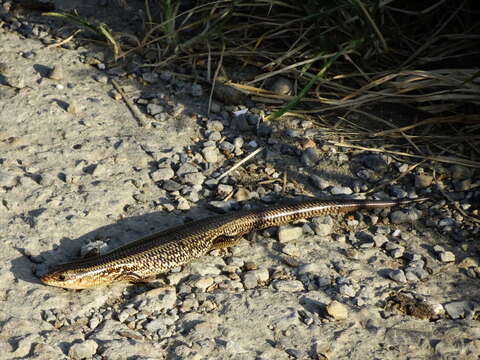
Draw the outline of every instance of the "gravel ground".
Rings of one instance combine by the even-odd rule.
[[[388,156],[335,147],[308,121],[290,118],[275,124],[259,123],[264,107],[245,98],[240,106],[217,95],[212,114],[206,115],[209,89],[177,75],[183,69],[156,72],[127,66],[108,67],[102,50],[74,43],[52,47],[51,28],[13,11],[9,1],[2,1],[0,29],[0,226],[2,230],[0,260],[0,359],[439,359],[478,359],[480,352],[480,300],[478,228],[480,171],[451,165],[425,164],[394,182],[410,166]],[[140,237],[192,219],[307,194],[318,196],[356,196],[384,181],[388,183],[369,197],[408,198],[430,196],[435,200],[403,208],[356,213],[345,217],[322,217],[260,232],[227,251],[217,251],[145,285],[115,284],[107,287],[78,291],[43,286],[35,276],[51,265],[71,260],[97,247],[104,252]],[[84,13],[108,13],[103,6],[64,1],[62,7],[78,6]],[[261,146],[264,150],[219,181],[220,175]],[[136,112],[134,116],[111,81],[119,83]],[[280,78],[275,85],[288,94],[288,80]]]

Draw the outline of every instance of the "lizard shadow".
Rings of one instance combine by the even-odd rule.
[[[99,249],[102,254],[144,237],[193,220],[207,217],[213,215],[218,215],[198,206],[184,214],[166,213],[162,211],[124,218],[111,224],[99,227],[76,238],[63,237],[59,240],[59,244],[53,248],[42,252],[37,255],[32,254],[29,250],[21,247],[15,247],[21,255],[11,261],[11,271],[17,280],[21,280],[32,283],[40,283],[38,277],[49,270],[53,266],[82,258],[81,250]]]

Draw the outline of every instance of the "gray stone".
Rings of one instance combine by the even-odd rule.
[[[160,330],[166,330],[167,326],[167,325],[164,320],[165,319],[161,317],[153,320],[149,322],[144,326],[145,330],[150,331],[148,332],[154,333],[158,332]]]
[[[451,218],[444,218],[439,221],[438,225],[441,227],[451,226],[455,224],[455,220]]]
[[[181,177],[187,174],[192,173],[196,173],[199,171],[197,167],[191,163],[185,162],[179,167],[176,173],[177,173],[177,175]]]
[[[162,167],[152,173],[151,174],[152,180],[156,182],[159,181],[169,180],[175,176],[175,174],[172,168],[170,167]]]
[[[417,276],[415,272],[405,269],[405,274],[406,280],[410,282],[414,282],[419,281],[419,277]]]
[[[420,188],[425,188],[431,185],[433,180],[433,178],[432,176],[421,174],[423,175],[419,175],[415,176],[415,187]]]
[[[336,320],[346,320],[348,317],[348,308],[343,304],[335,300],[334,300],[327,305],[326,309],[328,314]]]
[[[375,154],[370,154],[362,157],[362,164],[366,167],[377,172],[384,172],[387,170],[388,166],[384,159],[383,159],[379,156]]]
[[[396,210],[390,214],[390,219],[392,223],[397,224],[405,223],[409,221],[409,219],[408,214],[404,212],[401,210]]]
[[[182,187],[182,185],[172,180],[166,180],[163,184],[163,189],[170,192],[179,191]]]
[[[219,144],[219,148],[223,151],[229,153],[233,153],[235,149],[235,146],[231,143],[227,141],[224,141]]]
[[[208,121],[207,124],[207,129],[211,131],[216,131],[220,132],[224,130],[224,126],[222,122],[217,120],[212,120],[214,121]]]
[[[389,272],[388,276],[393,280],[400,283],[406,283],[407,281],[404,271],[399,269],[397,269]]]
[[[49,77],[50,79],[58,81],[63,79],[64,77],[64,71],[62,66],[61,65],[57,65],[55,66],[54,66],[49,75]]]
[[[278,230],[278,240],[283,243],[289,242],[290,241],[295,240],[302,236],[303,232],[303,231],[302,227],[291,226],[289,225],[283,225],[285,226],[280,226]]]
[[[459,165],[456,164],[451,166],[450,171],[452,178],[458,180],[466,179],[470,177],[471,177],[472,173],[470,169],[466,167]]]
[[[188,210],[190,209],[190,205],[187,199],[183,198],[184,197],[179,197],[177,200],[177,204],[176,206],[178,210]]]
[[[207,147],[202,150],[202,154],[207,162],[210,163],[214,163],[218,161],[218,150],[214,147]]]
[[[470,179],[463,179],[465,180],[454,181],[453,183],[455,191],[461,191],[459,192],[471,190],[470,189],[472,188],[472,180]]]
[[[235,138],[233,143],[235,147],[235,148],[240,150],[243,147],[244,143],[244,139],[240,136]]]
[[[159,76],[158,73],[152,72],[146,72],[142,74],[143,81],[144,80],[149,83],[154,83],[157,81],[158,81]]]
[[[269,272],[267,268],[261,268],[247,272],[250,274],[253,274],[259,282],[267,282],[269,279]]]
[[[446,263],[447,262],[454,262],[455,260],[455,256],[452,252],[448,251],[444,251],[446,252],[440,252],[438,256],[441,261]]]
[[[353,191],[351,188],[347,187],[338,186],[334,186],[330,191],[331,191],[332,195],[349,195],[353,193]]]
[[[314,167],[319,162],[321,157],[321,153],[320,150],[313,148],[309,148],[303,151],[301,159],[303,164],[309,167]]]
[[[256,276],[252,272],[248,272],[244,275],[243,282],[243,283],[246,289],[251,289],[255,288],[258,284],[258,280]]]
[[[324,190],[330,186],[329,182],[317,175],[314,174],[309,177],[314,185],[321,190]]]
[[[302,282],[297,280],[276,280],[272,282],[272,286],[277,290],[279,291],[290,292],[295,292],[302,291],[304,290],[304,286]]]
[[[209,141],[213,141],[215,142],[219,141],[222,137],[221,133],[217,131],[213,131],[208,134],[208,139]]]
[[[184,175],[182,179],[184,183],[190,184],[193,185],[202,185],[205,180],[205,176],[200,172],[195,172],[193,173],[189,173]]]
[[[343,284],[338,287],[338,289],[340,294],[345,297],[349,297],[351,298],[355,296],[356,294],[355,290],[352,285],[347,284]]]
[[[2,170],[0,170],[0,186],[3,187],[12,187],[16,185],[18,177],[6,171]]]
[[[215,283],[212,277],[208,276],[203,276],[194,282],[194,284],[193,284],[195,288],[203,292],[204,292]]]
[[[329,216],[324,216],[322,217],[317,217],[312,220],[313,226],[314,233],[320,236],[328,236],[332,234],[333,230],[333,219]]]
[[[378,234],[373,236],[373,240],[375,244],[376,247],[382,247],[388,240],[388,239],[385,235],[381,234]]]
[[[300,249],[296,246],[290,243],[289,244],[285,244],[282,250],[283,253],[290,256],[297,257],[301,255],[301,253]]]
[[[96,352],[98,347],[98,344],[93,340],[86,340],[85,342],[79,343],[74,344],[70,347],[68,355],[73,359],[78,360],[91,358]]]
[[[209,207],[218,212],[220,212],[224,213],[229,212],[232,208],[232,204],[235,202],[228,200],[230,201],[211,201],[208,203]]]
[[[201,86],[202,85],[196,84],[192,84],[190,91],[191,95],[195,97],[199,97],[203,95],[203,90]]]
[[[476,307],[474,303],[470,301],[453,301],[455,302],[451,302],[444,305],[444,308],[448,315],[453,319],[467,318],[472,315]]]
[[[230,194],[233,190],[233,186],[225,184],[219,184],[217,188],[217,193],[222,197],[224,197]]]
[[[201,276],[212,275],[218,275],[222,272],[221,271],[217,266],[212,265],[208,265],[200,263],[192,263],[190,266],[190,272],[193,274],[197,274]]]
[[[291,94],[293,89],[293,85],[292,81],[286,78],[282,77],[278,77],[271,85],[271,91],[277,94],[282,95],[289,95]]]
[[[164,107],[161,105],[156,104],[152,103],[149,103],[147,106],[147,113],[153,116],[154,116],[160,113],[164,112]]]

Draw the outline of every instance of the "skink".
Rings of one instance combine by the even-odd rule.
[[[151,235],[118,248],[104,255],[97,255],[88,257],[69,263],[57,266],[39,278],[43,283],[63,288],[80,289],[109,284],[117,281],[142,282],[168,270],[187,263],[206,254],[212,250],[233,246],[240,241],[242,236],[252,231],[285,224],[296,220],[333,214],[346,213],[364,208],[383,208],[405,203],[412,201],[332,199],[313,199],[297,202],[272,206],[264,209],[235,212],[198,220]]]

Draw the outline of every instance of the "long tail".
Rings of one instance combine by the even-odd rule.
[[[286,224],[292,221],[301,219],[334,214],[346,213],[360,209],[379,208],[384,208],[418,202],[427,200],[426,197],[421,199],[407,200],[368,200],[346,199],[318,199],[304,200],[299,202],[288,204],[281,204],[256,212],[257,222],[255,227],[259,229]]]

